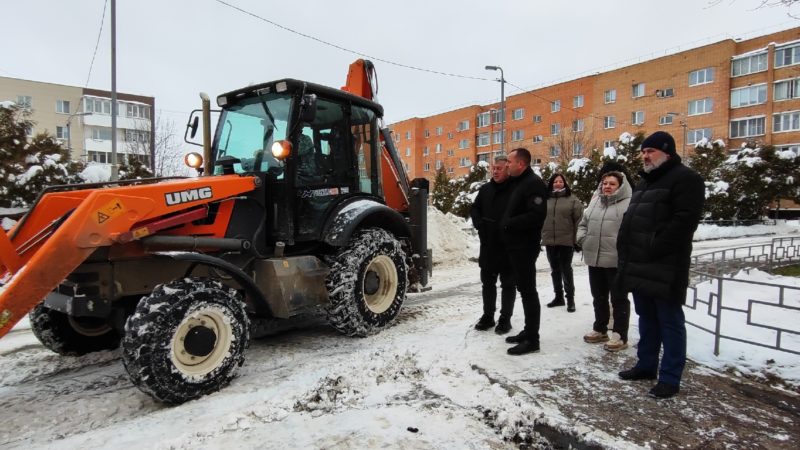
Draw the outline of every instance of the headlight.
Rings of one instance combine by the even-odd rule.
[[[200,154],[195,152],[192,152],[185,155],[184,161],[186,165],[192,168],[197,169],[203,166],[203,158]]]
[[[289,141],[285,140],[281,140],[273,143],[271,150],[272,153],[275,158],[282,161],[290,155],[292,149],[292,145]]]

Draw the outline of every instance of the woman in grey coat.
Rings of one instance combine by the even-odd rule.
[[[617,271],[617,256],[616,241],[622,218],[629,204],[632,190],[625,176],[621,172],[612,171],[603,175],[600,184],[584,214],[578,226],[577,243],[582,247],[585,261],[589,270],[589,278],[595,317],[592,331],[584,336],[584,340],[588,343],[606,342],[604,348],[609,351],[618,351],[627,348],[627,336],[630,312],[630,304],[626,294],[619,289],[615,282]],[[609,307],[609,294],[614,317],[612,337],[608,338]]]
[[[554,174],[549,178],[548,187],[547,213],[542,230],[542,243],[545,247],[548,261],[551,268],[551,274],[555,297],[546,307],[565,306],[565,296],[568,312],[575,312],[573,274],[571,265],[574,251],[577,227],[582,215],[583,205],[576,197],[572,195],[566,178],[561,174]]]

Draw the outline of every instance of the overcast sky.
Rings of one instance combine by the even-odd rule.
[[[484,70],[485,65],[501,65],[508,81],[525,90],[625,65],[729,38],[748,38],[800,25],[800,20],[788,16],[786,7],[757,8],[762,0],[632,0],[518,1],[504,0],[304,1],[226,0],[229,4],[292,29],[372,57],[426,69],[488,79],[477,80],[444,76],[376,61],[382,103],[389,123],[415,116],[425,116],[476,103],[488,103],[500,99],[496,73]],[[350,63],[360,56],[288,32],[215,0],[117,0],[117,91],[156,97],[157,113],[182,125],[191,110],[199,107],[198,91],[206,91],[213,99],[217,94],[255,83],[290,77],[341,88]],[[85,86],[100,27],[106,0],[0,0],[3,21],[0,27],[0,75],[61,84]],[[110,0],[88,87],[110,90]],[[521,91],[507,84],[507,96]]]

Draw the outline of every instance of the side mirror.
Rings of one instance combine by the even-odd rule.
[[[310,123],[314,121],[316,116],[317,108],[317,96],[314,94],[307,94],[302,97],[300,105],[300,115],[299,120],[302,122]]]
[[[192,121],[189,126],[190,130],[190,138],[194,138],[196,135],[197,130],[199,125],[199,118],[198,116],[194,116]]]

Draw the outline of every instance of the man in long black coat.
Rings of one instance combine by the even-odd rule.
[[[508,168],[513,190],[501,222],[503,237],[520,294],[525,316],[525,328],[520,334],[506,338],[507,343],[518,344],[508,349],[509,354],[518,355],[540,351],[539,332],[541,308],[535,280],[536,274],[535,263],[540,251],[541,233],[546,214],[547,187],[541,178],[533,172],[530,166],[531,153],[526,148],[518,148],[511,151],[508,156]]]
[[[635,309],[639,317],[640,339],[637,352],[638,362],[633,368],[620,372],[619,376],[626,380],[659,379],[650,392],[651,397],[666,398],[678,393],[686,358],[686,339],[685,320],[682,307],[686,300],[693,235],[701,218],[705,194],[704,181],[695,171],[683,165],[676,152],[674,139],[666,132],[655,132],[642,143],[643,171],[641,180],[634,189],[630,203],[622,221],[617,241],[618,255],[618,280],[625,291],[633,293]],[[664,351],[659,370],[659,353],[662,343]]]
[[[516,288],[513,271],[510,266],[504,243],[501,238],[499,223],[505,211],[511,192],[507,167],[508,159],[504,156],[498,156],[494,161],[491,180],[480,188],[470,211],[473,226],[478,230],[480,241],[479,265],[482,286],[483,314],[474,327],[478,330],[485,330],[495,325],[494,315],[496,308],[497,291],[496,284],[499,276],[501,286],[501,305],[500,316],[495,329],[496,334],[506,334],[512,327],[510,321],[513,312],[516,295]]]

